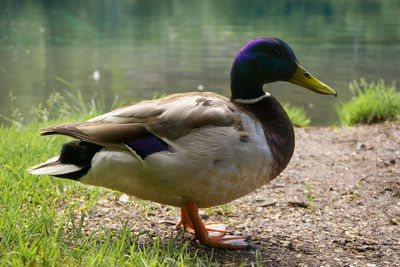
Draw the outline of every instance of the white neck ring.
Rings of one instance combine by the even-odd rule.
[[[265,92],[265,94],[260,96],[256,98],[250,99],[245,99],[237,98],[232,101],[243,104],[250,104],[255,103],[267,97],[271,96],[271,94],[267,92]]]

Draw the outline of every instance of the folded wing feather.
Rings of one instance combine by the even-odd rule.
[[[187,93],[171,95],[157,100],[139,102],[136,104],[120,108],[85,122],[63,124],[44,128],[42,135],[51,135],[56,134],[68,136],[103,146],[116,149],[126,149],[124,143],[154,135],[160,138],[172,141],[188,133],[194,129],[208,125],[221,126],[230,126],[236,121],[239,116],[237,108],[228,99],[212,93]]]

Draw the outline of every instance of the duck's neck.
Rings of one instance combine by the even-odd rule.
[[[263,126],[264,133],[268,144],[274,157],[275,163],[273,170],[273,177],[277,176],[288,164],[293,154],[295,145],[295,139],[293,127],[289,118],[283,108],[275,98],[269,94],[265,94],[260,100],[252,103],[248,103],[232,100],[237,106],[257,119]]]
[[[265,94],[263,90],[263,85],[258,84],[254,82],[249,82],[248,80],[244,81],[243,81],[239,78],[234,77],[232,78],[231,79],[231,100],[235,100],[236,99],[240,100],[247,99],[245,100],[257,99]]]
[[[254,70],[254,68],[247,61],[243,60],[243,57],[237,57],[233,63],[230,75],[231,85],[231,100],[238,99],[255,99],[263,95],[264,95],[263,86],[266,82],[262,78],[263,76],[259,73],[258,69]]]

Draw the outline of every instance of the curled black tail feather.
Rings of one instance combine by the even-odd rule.
[[[55,175],[55,177],[66,178],[70,179],[77,180],[88,172],[91,166],[91,161],[94,156],[102,147],[98,145],[91,143],[83,141],[74,141],[67,143],[62,146],[61,154],[58,161],[62,164],[72,164],[77,166],[82,167],[80,170],[70,173]]]

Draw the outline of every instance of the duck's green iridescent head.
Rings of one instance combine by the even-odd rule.
[[[274,37],[263,37],[252,40],[239,51],[233,63],[231,74],[231,88],[232,94],[231,99],[255,99],[265,94],[262,89],[264,84],[279,81],[288,81],[306,88],[321,94],[338,95],[335,91],[315,78],[300,65],[291,48],[286,43],[279,39]]]

